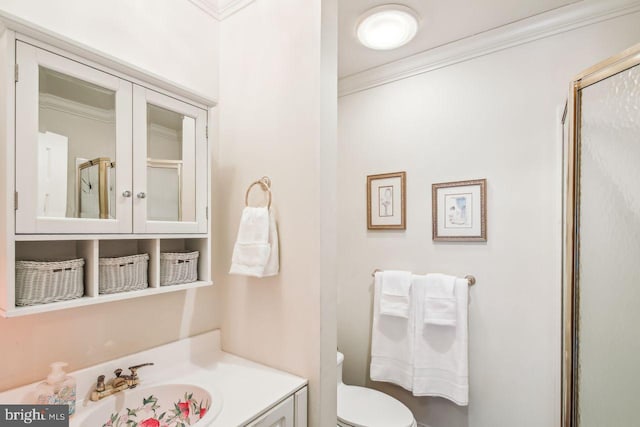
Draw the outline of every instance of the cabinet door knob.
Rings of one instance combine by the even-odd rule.
[[[137,195],[138,198],[142,199],[146,198],[146,193],[144,192],[139,192]]]
[[[127,190],[122,193],[123,198],[124,197],[127,198],[131,197],[132,194],[131,191]]]

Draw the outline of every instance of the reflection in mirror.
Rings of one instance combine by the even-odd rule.
[[[147,108],[147,212],[147,219],[154,221],[195,221],[195,119],[148,103]]]
[[[79,173],[77,206],[79,207],[79,217],[84,218],[94,218],[109,219],[109,211],[115,211],[115,207],[111,208],[114,202],[114,189],[112,183],[114,178],[115,162],[111,162],[108,158],[99,158],[83,162],[81,158],[76,160],[80,163],[78,169]]]
[[[175,161],[169,160],[162,161],[156,160],[148,160],[147,169],[149,183],[148,200],[148,210],[151,220],[164,221],[182,221],[181,197],[182,179],[181,173],[182,164]]]
[[[38,192],[38,217],[97,218],[107,219],[115,217],[114,197],[116,144],[115,91],[39,66],[39,77]]]

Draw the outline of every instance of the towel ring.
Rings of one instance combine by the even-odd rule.
[[[245,196],[245,206],[248,207],[249,205],[249,195],[252,188],[256,185],[260,185],[263,190],[268,194],[268,200],[267,209],[270,209],[272,198],[271,189],[270,191],[271,182],[270,177],[265,176],[260,179],[255,181],[247,188]]]

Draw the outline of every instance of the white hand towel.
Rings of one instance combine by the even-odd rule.
[[[382,273],[378,272],[375,276],[374,292],[371,359],[370,372],[370,378],[375,381],[393,382],[411,392],[413,369],[412,365],[414,334],[414,317],[410,311],[408,318],[389,316],[381,316],[380,309],[380,299],[382,288]]]
[[[446,398],[461,406],[468,406],[468,282],[464,279],[455,279],[454,292],[456,299],[456,323],[454,327],[437,325],[421,322],[416,322],[415,329],[415,347],[413,377],[413,396],[438,396]],[[430,283],[426,276],[413,276],[412,291],[416,301],[416,310],[419,314],[424,310],[425,292]]]
[[[279,254],[277,228],[274,216],[266,207],[245,207],[243,211],[233,254],[231,267],[229,273],[256,277],[261,278],[276,275],[279,269]]]
[[[454,288],[456,277],[442,274],[427,274],[427,281],[428,283],[425,290],[424,313],[423,323],[447,326],[455,326],[457,321],[457,304],[454,292]]]
[[[279,240],[275,215],[274,211],[270,210],[269,213],[269,243],[271,248],[269,257],[261,276],[259,277],[268,277],[277,275],[279,272]]]
[[[408,318],[409,314],[411,277],[411,273],[403,271],[384,271],[382,274],[382,287],[380,299],[380,314],[384,315]]]

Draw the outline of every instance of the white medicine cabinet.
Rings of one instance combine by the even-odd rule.
[[[11,317],[203,287],[211,285],[211,226],[209,222],[211,155],[208,139],[208,119],[215,101],[126,64],[50,35],[43,35],[47,42],[17,32],[11,28],[13,23],[20,31],[25,28],[8,20],[6,30],[0,35],[0,214],[0,316]],[[26,262],[65,262],[83,259],[81,279],[76,278],[74,295],[67,299],[24,304],[24,289],[17,277],[18,264],[21,272]],[[143,254],[146,258],[144,286],[123,291],[105,287],[112,280],[103,268],[105,259],[126,259]],[[196,251],[197,263],[188,269],[168,271],[167,260],[173,258],[178,265],[191,264]],[[62,265],[51,270],[50,274],[75,274],[70,266]],[[189,272],[182,280],[181,271]]]
[[[185,233],[207,233],[207,111],[182,101],[38,47],[19,41],[16,45],[17,82],[15,88],[16,104],[16,234]]]

